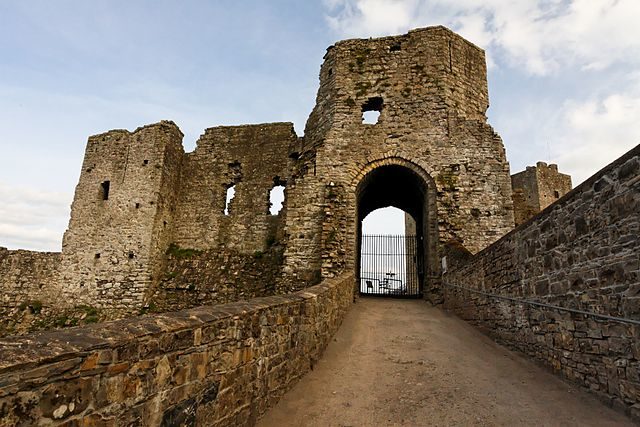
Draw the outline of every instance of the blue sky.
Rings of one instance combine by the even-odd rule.
[[[444,24],[485,49],[489,60],[490,122],[503,138],[513,173],[540,160],[559,163],[560,170],[573,175],[575,185],[640,142],[640,3],[636,0],[483,0],[442,0],[206,1],[70,1],[0,1],[0,246],[41,250],[59,250],[88,135],[116,128],[132,129],[167,118],[176,122],[185,134],[184,147],[190,151],[205,128],[222,124],[293,121],[300,136],[315,101],[319,68],[326,48],[339,39],[405,33],[409,28]]]

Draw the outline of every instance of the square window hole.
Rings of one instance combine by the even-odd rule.
[[[377,124],[383,107],[383,99],[380,97],[373,97],[368,100],[362,107],[362,124]]]

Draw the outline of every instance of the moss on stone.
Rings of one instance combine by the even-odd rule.
[[[167,249],[166,254],[173,257],[178,258],[176,259],[190,258],[194,256],[201,255],[202,251],[196,249],[188,248],[180,248],[176,243],[171,243]]]

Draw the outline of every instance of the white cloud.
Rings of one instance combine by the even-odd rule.
[[[329,24],[339,35],[364,37],[404,32],[412,28],[437,24],[448,26],[487,50],[492,57],[503,55],[506,63],[523,67],[530,73],[544,75],[552,72],[563,66],[572,65],[587,69],[601,69],[617,62],[640,64],[640,40],[638,36],[637,23],[640,16],[640,2],[633,0],[537,0],[530,1],[488,0],[482,2],[462,0],[332,0],[326,2]]]
[[[555,159],[564,171],[572,174],[574,185],[579,183],[638,144],[640,144],[640,93],[617,93],[601,98],[591,99],[582,103],[571,101],[566,103],[562,111],[560,132],[553,142],[553,146],[555,153]]]
[[[66,228],[72,196],[68,194],[43,191],[31,188],[13,188],[0,182],[0,245],[13,249],[28,249],[37,250],[60,251],[62,234]]]

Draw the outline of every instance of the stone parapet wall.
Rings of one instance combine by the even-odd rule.
[[[52,252],[38,252],[22,250],[10,250],[0,247],[0,336],[20,332],[23,328],[27,328],[33,315],[37,315],[43,310],[48,310],[51,305],[57,303],[59,278],[61,259],[61,254]]]
[[[521,351],[545,364],[563,376],[582,385],[612,403],[640,417],[640,325],[632,321],[640,321],[640,147],[639,145],[540,213],[476,255],[464,254],[459,250],[450,252],[448,258],[450,270],[445,276],[444,306],[471,322],[500,342]],[[536,306],[488,296],[486,294],[523,300],[629,319],[627,323]]]
[[[260,298],[245,302],[206,307],[61,331],[47,332],[3,340],[0,346],[0,426],[41,424],[66,426],[179,425],[236,426],[251,425],[312,367],[339,326],[353,299],[353,275],[345,275],[293,294]]]

